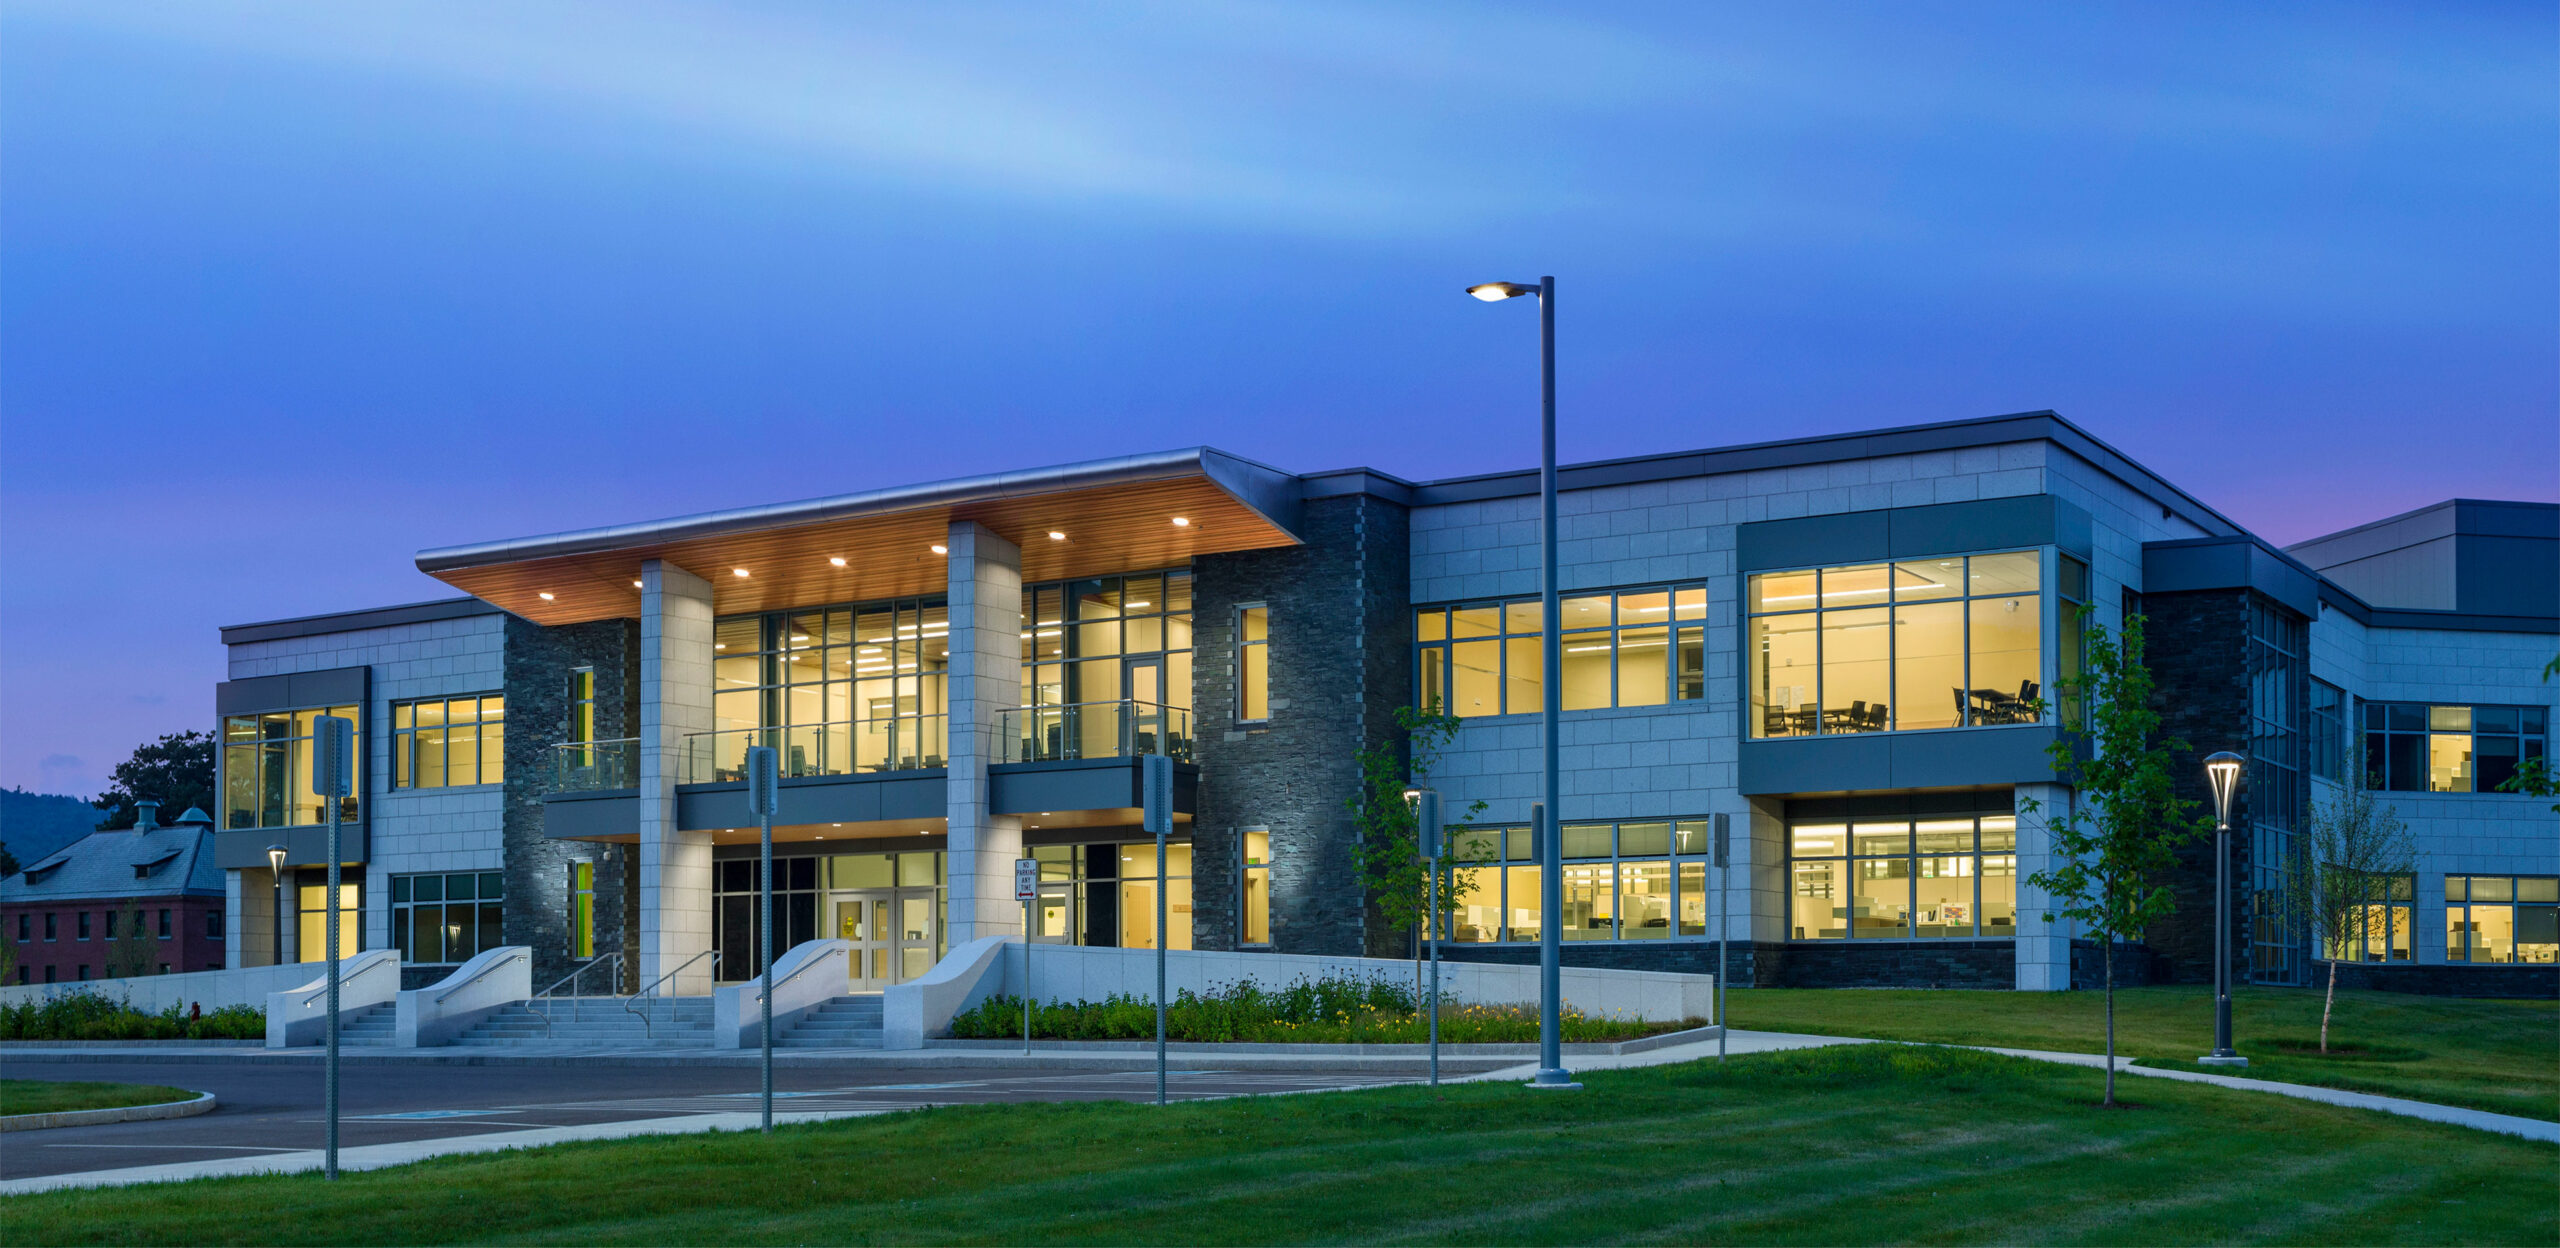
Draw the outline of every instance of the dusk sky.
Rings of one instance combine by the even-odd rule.
[[[211,724],[221,625],[451,596],[410,562],[417,549],[1202,443],[1301,472],[1362,464],[1418,479],[1535,463],[1535,311],[1465,299],[1466,283],[1558,275],[1561,452],[1579,460],[2051,408],[2280,544],[2453,497],[2560,498],[2560,38],[2551,4],[2087,5],[948,5],[12,4],[0,9],[0,784],[88,796],[138,742]]]

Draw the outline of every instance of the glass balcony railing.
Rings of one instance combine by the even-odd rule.
[[[932,768],[945,766],[948,735],[948,716],[934,715],[696,733],[686,736],[684,783],[704,783],[744,781],[746,752],[757,745],[777,748],[783,777],[790,778]]]
[[[1190,710],[1154,703],[1122,700],[1012,709],[1002,713],[999,730],[1001,762],[1051,761],[1127,757],[1160,753],[1186,762],[1193,759]]]
[[[553,790],[564,792],[610,790],[636,787],[638,783],[638,738],[575,743],[559,743],[551,747],[553,756]]]

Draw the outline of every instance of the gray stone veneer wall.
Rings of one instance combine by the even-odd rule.
[[[548,628],[508,615],[505,628],[504,681],[508,725],[503,820],[506,897],[504,912],[505,941],[533,949],[533,986],[539,990],[576,967],[568,946],[568,872],[571,861],[590,858],[595,864],[595,937],[599,955],[621,948],[628,968],[636,955],[636,931],[626,932],[625,880],[630,876],[631,846],[546,839],[542,798],[554,786],[553,745],[567,738],[569,674],[578,667],[593,667],[596,679],[596,738],[611,741],[637,735],[638,621],[610,620]],[[590,975],[581,990],[600,993],[619,989]]]
[[[1408,529],[1404,508],[1367,495],[1308,502],[1302,515],[1303,546],[1202,557],[1194,565],[1195,662],[1192,695],[1200,786],[1193,827],[1194,947],[1220,950],[1237,948],[1240,895],[1238,828],[1268,826],[1272,840],[1272,947],[1282,952],[1354,955],[1373,950],[1401,957],[1407,946],[1400,934],[1375,931],[1357,876],[1354,823],[1345,802],[1358,792],[1357,750],[1394,735],[1393,713],[1410,688]],[[1237,723],[1236,611],[1253,602],[1269,607],[1270,719],[1260,726]]]

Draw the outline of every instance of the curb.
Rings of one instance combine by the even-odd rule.
[[[1168,1042],[1167,1055],[1251,1057],[1387,1057],[1428,1060],[1428,1043],[1220,1043]],[[1720,1030],[1712,1025],[1616,1042],[1565,1043],[1559,1047],[1564,1056],[1619,1056],[1714,1039]],[[1074,1041],[1034,1040],[1033,1054],[1153,1054],[1153,1040]],[[1444,1058],[1536,1058],[1541,1051],[1537,1043],[1443,1043],[1439,1047]],[[896,1050],[887,1052],[985,1053],[1019,1055],[1025,1050],[1022,1041],[993,1039],[929,1039],[924,1050]]]
[[[0,1116],[0,1133],[67,1127],[100,1125],[124,1122],[183,1118],[204,1114],[216,1108],[217,1098],[208,1091],[191,1100],[145,1105],[46,1113]]]
[[[214,1048],[255,1048],[264,1046],[265,1041],[254,1039],[129,1039],[125,1040],[22,1040],[0,1041],[0,1054],[22,1050],[46,1050],[71,1048],[109,1050],[144,1050]]]

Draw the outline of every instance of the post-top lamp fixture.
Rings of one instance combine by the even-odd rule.
[[[271,872],[280,874],[287,852],[286,848],[281,845],[271,845],[265,850],[271,866]]]
[[[2210,755],[2204,762],[2213,795],[2217,827],[2227,827],[2233,794],[2245,761],[2241,755],[2227,750]]]
[[[1467,293],[1482,301],[1493,302],[1526,295],[1536,295],[1542,292],[1541,283],[1489,282],[1467,287]]]

